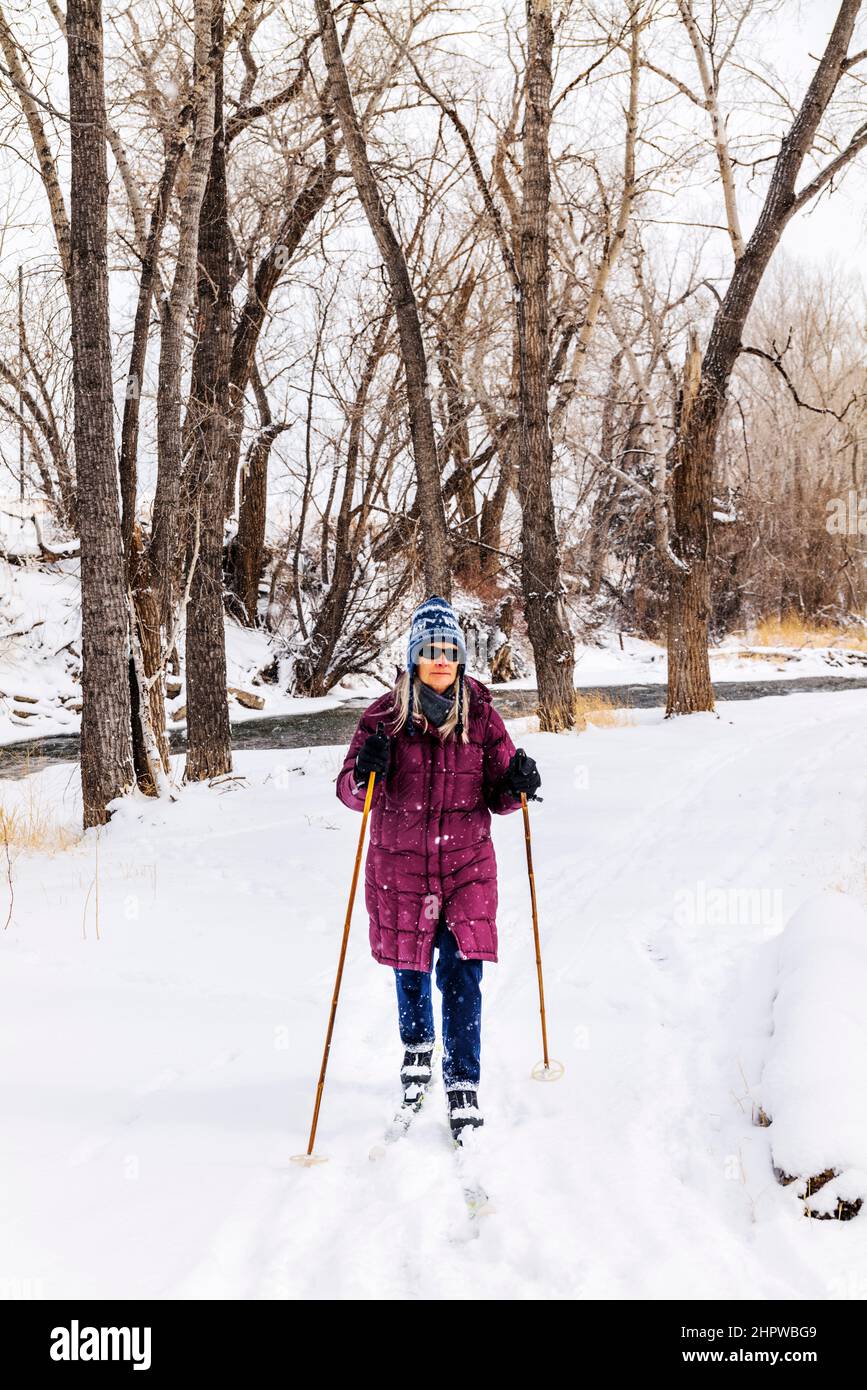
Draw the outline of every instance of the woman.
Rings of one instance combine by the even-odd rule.
[[[364,888],[374,960],[395,970],[400,1035],[405,1051],[401,1074],[405,1106],[418,1110],[431,1077],[434,1033],[430,977],[437,949],[436,980],[442,996],[443,1074],[452,1133],[459,1144],[464,1127],[483,1124],[476,1094],[480,1078],[481,973],[483,961],[497,962],[497,866],[490,833],[491,813],[507,814],[519,808],[522,791],[532,798],[542,782],[533,760],[513,744],[484,684],[466,674],[467,646],[454,611],[446,601],[434,595],[416,609],[411,619],[406,666],[393,689],[376,699],[362,715],[337,780],[337,796],[350,808],[362,811],[370,772],[376,772]]]

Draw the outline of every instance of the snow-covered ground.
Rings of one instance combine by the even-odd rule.
[[[49,565],[14,566],[0,559],[0,744],[78,732],[80,721],[80,625],[78,561],[72,558]],[[288,695],[289,663],[283,660],[276,683],[262,678],[262,673],[275,662],[268,633],[226,621],[227,682],[230,689],[240,689],[262,701],[262,708],[250,709],[230,695],[230,718],[235,723],[267,716],[310,713],[334,708],[361,695],[373,699],[387,687],[366,675],[347,677],[324,698],[306,699]],[[843,648],[756,648],[733,636],[711,650],[711,668],[714,681],[768,681],[810,676],[855,677],[867,675],[867,653]],[[667,678],[666,648],[639,638],[611,633],[601,636],[599,645],[575,644],[575,685],[581,687],[664,683]],[[184,729],[185,689],[181,686],[165,703],[168,728]],[[406,638],[404,628],[391,647],[392,660],[402,665]],[[533,675],[498,687],[505,690],[534,688]]]
[[[360,820],[336,800],[333,782],[345,750],[333,747],[238,754],[236,782],[185,788],[174,806],[130,799],[107,828],[59,855],[15,860],[12,920],[0,936],[0,1105],[0,1284],[61,1298],[854,1298],[867,1298],[867,1215],[848,1222],[805,1220],[796,1193],[773,1179],[769,1131],[751,1123],[769,1045],[780,933],[792,912],[817,890],[843,890],[863,904],[867,895],[867,755],[864,693],[844,692],[724,705],[721,714],[665,723],[657,710],[635,714],[633,725],[556,737],[512,720],[512,734],[540,763],[544,802],[530,807],[551,1051],[567,1068],[558,1084],[536,1084],[529,1074],[542,1049],[521,814],[494,820],[500,871],[500,961],[483,972],[483,1176],[496,1208],[470,1243],[456,1242],[467,1226],[438,1081],[412,1132],[376,1164],[367,1158],[398,1097],[399,1047],[393,975],[370,958],[362,894],[358,892],[317,1143],[330,1162],[306,1169],[289,1161],[306,1146]],[[76,768],[59,765],[3,788],[3,802],[46,806],[74,826],[78,817]],[[8,900],[0,861],[0,920]]]
[[[764,1117],[772,1117],[771,1143],[774,1166],[785,1175],[802,1179],[833,1173],[809,1199],[811,1209],[833,1215],[839,1202],[853,1204],[867,1201],[867,1007],[867,913],[852,895],[826,892],[808,899],[791,918],[781,936],[777,987],[773,1010],[773,1036],[760,1084],[760,1103]]]
[[[80,621],[78,561],[66,560],[50,566],[28,568],[6,564],[0,558],[0,744],[78,732],[80,725]],[[275,660],[267,633],[227,622],[227,684],[263,700],[263,709],[247,708],[230,696],[230,717],[233,723],[265,715],[300,714],[337,707],[356,692],[353,687],[313,700],[289,696],[282,685],[263,681],[259,674]],[[185,719],[175,717],[185,706],[185,693],[182,682],[179,692],[166,702],[168,728],[185,728]]]

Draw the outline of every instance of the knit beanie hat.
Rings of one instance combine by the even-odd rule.
[[[457,649],[459,657],[458,674],[458,720],[455,732],[459,738],[463,731],[464,674],[467,656],[465,639],[452,606],[441,597],[431,596],[417,607],[412,615],[407,650],[407,670],[409,678],[409,706],[407,722],[407,733],[411,736],[415,734],[413,707],[413,670],[419,654],[428,643],[453,643]]]

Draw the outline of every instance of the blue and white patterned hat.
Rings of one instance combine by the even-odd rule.
[[[407,650],[407,669],[410,683],[407,734],[414,735],[413,710],[413,670],[419,655],[426,644],[433,642],[449,642],[455,645],[459,653],[458,682],[458,721],[456,732],[459,738],[463,730],[463,708],[464,672],[467,659],[467,652],[465,639],[452,606],[440,596],[431,596],[418,606],[412,614]]]

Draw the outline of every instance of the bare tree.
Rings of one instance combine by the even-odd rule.
[[[44,122],[44,104],[37,101],[28,84],[19,49],[4,13],[0,7],[0,45],[7,65],[8,75],[27,122],[38,164],[41,178],[48,202],[64,278],[69,289],[71,275],[71,230],[56,163]]]
[[[795,187],[805,159],[814,147],[819,125],[843,75],[863,54],[849,55],[849,46],[862,0],[842,0],[829,38],[801,104],[781,144],[757,224],[736,264],[712,325],[705,352],[700,352],[696,334],[690,339],[683,376],[676,432],[669,459],[672,478],[671,561],[669,579],[668,675],[668,715],[713,709],[714,698],[707,650],[710,596],[714,463],[718,435],[731,374],[742,348],[744,327],[759,285],[788,222],[826,187],[867,143],[867,122],[860,125],[842,149],[799,190]]]
[[[227,695],[222,573],[224,505],[229,438],[228,420],[232,317],[223,89],[224,43],[223,0],[213,0],[211,43],[214,71],[213,135],[208,179],[201,209],[198,238],[198,333],[193,359],[190,398],[194,452],[188,485],[194,511],[198,552],[192,576],[186,631],[187,714],[188,744],[184,780],[202,780],[231,771],[232,757]]]
[[[548,222],[550,191],[549,141],[553,40],[550,0],[527,0],[527,61],[525,94],[520,259],[521,370],[519,376],[522,447],[520,453],[519,484],[522,512],[522,586],[527,626],[535,655],[541,729],[555,731],[574,726],[574,658],[573,641],[563,603],[559,548],[552,492],[552,444],[548,412],[550,353],[548,253]]]
[[[151,550],[152,567],[161,588],[160,601],[163,628],[167,631],[172,626],[183,462],[181,422],[182,403],[183,337],[196,283],[196,261],[201,210],[210,169],[214,134],[214,66],[211,39],[214,0],[195,0],[195,37],[194,78],[201,97],[194,106],[195,134],[189,174],[182,200],[177,256],[171,292],[163,306],[160,346],[158,401],[158,431],[159,465],[154,510]]]
[[[416,300],[405,255],[386,211],[368,156],[365,139],[356,113],[330,0],[315,0],[323,51],[330,82],[332,101],[341,128],[356,188],[388,275],[400,341],[406,381],[407,400],[416,470],[425,584],[428,591],[450,599],[452,585],[449,546],[442,496],[439,462],[431,408],[427,362]]]
[[[114,437],[109,320],[107,247],[108,192],[101,0],[70,0],[67,19],[71,165],[70,275],[72,320],[75,444],[78,489],[78,519],[81,542],[82,647],[82,693],[81,770],[85,827],[106,822],[109,802],[127,791],[133,780],[128,666],[127,621]]]
[[[227,513],[231,513],[241,449],[245,392],[252,383],[263,433],[249,458],[240,497],[238,535],[232,553],[228,581],[241,602],[241,615],[250,625],[256,624],[258,592],[265,538],[267,471],[270,448],[276,435],[272,419],[263,417],[263,394],[255,383],[255,352],[268,317],[270,302],[284,268],[291,264],[305,235],[326,203],[336,177],[336,147],[330,111],[322,110],[324,152],[322,161],[309,173],[281,219],[274,238],[256,268],[234,329],[230,370],[230,451],[227,467]]]

